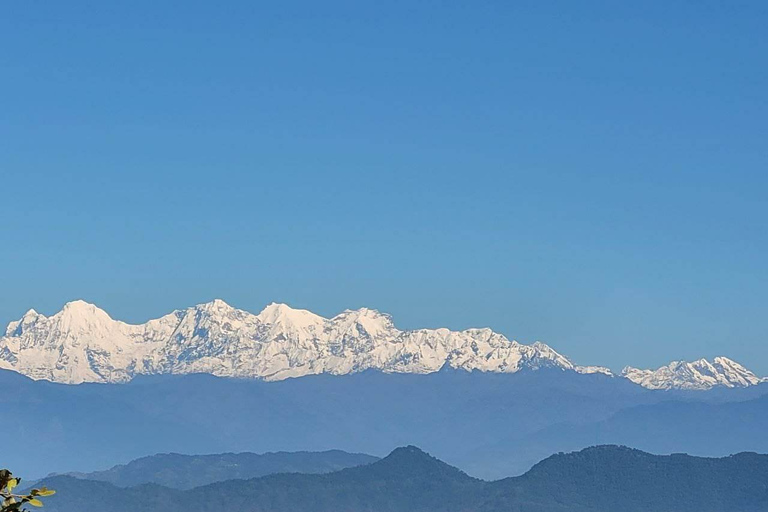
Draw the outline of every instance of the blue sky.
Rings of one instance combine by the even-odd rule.
[[[0,3],[0,234],[0,320],[5,324],[31,307],[50,314],[75,297],[97,303],[117,318],[136,322],[216,297],[253,312],[275,300],[330,316],[346,308],[373,307],[392,314],[400,328],[489,326],[525,343],[541,339],[582,364],[656,366],[673,359],[728,355],[768,375],[768,268],[766,264],[768,203],[768,3],[707,1],[337,2],[66,1],[11,0]]]

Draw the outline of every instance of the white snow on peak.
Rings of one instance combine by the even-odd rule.
[[[18,335],[22,333],[27,327],[35,322],[38,318],[42,316],[33,309],[29,309],[22,317],[20,320],[10,322],[6,330],[5,336]]]
[[[307,329],[315,326],[322,325],[326,320],[318,315],[306,310],[292,308],[286,304],[278,303],[271,303],[261,311],[257,317],[260,321],[266,324],[280,324],[293,326],[297,328]]]
[[[674,361],[655,370],[626,367],[622,372],[622,376],[648,389],[673,389],[704,390],[719,386],[732,388],[737,387],[746,387],[759,384],[768,380],[757,376],[752,372],[736,362],[723,356],[713,358],[712,363],[706,359],[701,359],[692,362],[680,361]]]
[[[230,310],[234,308],[228,304],[223,300],[218,298],[205,303],[200,304],[196,306],[197,309],[213,311],[218,310]]]
[[[579,366],[544,343],[521,344],[487,328],[453,331],[445,329],[398,330],[390,316],[373,309],[347,310],[331,318],[325,318],[309,311],[275,303],[268,305],[257,315],[232,307],[222,300],[216,299],[134,326],[114,319],[97,306],[81,300],[69,302],[57,313],[48,317],[30,309],[19,320],[10,322],[0,342],[0,368],[14,370],[33,378],[65,383],[126,381],[139,374],[160,374],[209,373],[221,376],[275,380],[319,373],[346,374],[372,369],[393,373],[431,373],[446,367],[469,371],[513,373],[525,369],[553,368],[585,374],[613,375],[609,369],[597,366]],[[676,361],[655,370],[625,367],[622,376],[648,389],[709,389],[716,386],[745,387],[767,382],[736,362],[721,356],[712,360]]]
[[[62,311],[68,311],[66,310],[77,311],[93,311],[98,309],[95,305],[86,301],[81,299],[79,299],[68,302],[63,306]]]
[[[103,310],[94,305],[82,300],[77,300],[66,303],[60,312],[59,312],[51,318],[58,318],[60,323],[64,324],[68,327],[102,327],[114,321],[109,315]]]
[[[368,308],[345,311],[329,319],[285,304],[270,304],[257,315],[232,307],[219,298],[137,325],[117,321],[93,304],[78,300],[66,304],[61,311],[49,318],[31,311],[7,327],[5,336],[0,338],[0,368],[15,370],[32,378],[67,383],[94,382],[124,382],[139,374],[160,374],[209,373],[221,376],[275,380],[320,373],[345,374],[374,369],[392,373],[431,373],[447,367],[468,371],[513,373],[525,369],[555,368],[565,371],[612,374],[606,368],[577,366],[541,341],[526,346],[485,328],[456,331],[445,329],[399,330],[390,316]]]
[[[597,366],[578,366],[574,368],[578,373],[585,374],[602,374],[610,376],[614,376],[611,370],[605,367]]]

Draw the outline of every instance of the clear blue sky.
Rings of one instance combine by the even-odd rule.
[[[135,322],[217,297],[254,312],[273,300],[331,315],[346,308],[371,307],[391,313],[402,328],[489,326],[525,343],[539,339],[584,364],[656,366],[671,360],[724,354],[768,375],[768,4],[764,1],[496,1],[282,2],[7,0],[0,3],[0,214],[0,320],[5,324],[31,307],[50,314],[75,297],[97,303],[117,318]]]

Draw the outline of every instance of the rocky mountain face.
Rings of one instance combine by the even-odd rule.
[[[432,373],[445,367],[470,371],[513,373],[526,369],[556,368],[566,371],[612,375],[609,369],[597,366],[579,366],[544,343],[520,344],[486,328],[457,331],[442,329],[399,330],[388,315],[370,309],[348,310],[330,319],[282,304],[271,304],[258,314],[234,308],[219,300],[176,311],[143,324],[133,325],[115,320],[93,304],[78,300],[66,304],[61,311],[49,317],[30,310],[20,319],[9,324],[0,342],[0,368],[13,370],[33,378],[71,384],[86,382],[125,382],[137,375],[207,373],[218,376],[261,379],[271,381],[322,373],[341,375],[373,369],[389,373]],[[704,359],[693,363],[676,362],[656,370],[643,370],[627,367],[621,376],[649,389],[708,389],[715,386],[740,387],[753,385],[765,381],[740,365],[724,357],[717,357],[712,364]]]
[[[71,302],[50,318],[31,310],[19,320],[11,323],[0,341],[0,368],[15,370],[32,378],[72,384],[84,382],[124,382],[139,374],[171,374],[208,373],[219,376],[276,380],[319,373],[345,374],[374,369],[390,373],[431,373],[445,367],[474,371],[513,373],[523,369],[557,368],[583,373],[611,373],[607,368],[578,366],[543,343],[520,344],[488,329],[470,329],[458,332],[445,329],[398,330],[389,316],[372,309],[348,310],[330,319],[282,304],[271,304],[257,315],[234,308],[219,299],[172,313],[140,325],[132,325],[112,319],[106,312],[84,301]]]

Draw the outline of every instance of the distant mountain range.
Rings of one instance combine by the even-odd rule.
[[[514,511],[537,512],[702,512],[763,512],[768,509],[768,455],[745,453],[718,459],[693,457],[685,455],[659,456],[617,446],[599,446],[574,453],[554,455],[539,463],[522,476],[490,482],[475,479],[410,445],[397,449],[380,461],[327,474],[278,474],[247,480],[232,480],[183,491],[155,485],[121,488],[108,483],[60,476],[45,479],[44,484],[57,490],[57,494],[46,501],[46,508],[52,512],[79,512],[97,506],[101,512],[211,512],[225,510],[244,512],[377,512],[500,512]]]
[[[398,330],[388,315],[370,309],[348,310],[330,319],[282,304],[271,304],[257,315],[234,308],[219,299],[136,325],[113,320],[106,312],[84,301],[72,301],[50,318],[31,310],[20,319],[9,324],[0,342],[0,368],[16,371],[32,378],[70,384],[86,382],[127,382],[137,375],[207,373],[217,376],[260,379],[271,381],[323,373],[342,375],[373,369],[388,373],[433,373],[445,368],[494,373],[508,373],[549,368],[580,374],[612,374],[609,369],[597,366],[579,366],[544,343],[520,344],[486,328],[455,331],[440,329]],[[627,366],[620,376],[649,389],[708,389],[719,386],[730,387],[754,386],[766,380],[724,356],[713,361],[675,362],[656,370],[641,370]]]
[[[695,390],[710,389],[717,386],[732,387],[747,387],[768,381],[766,378],[760,378],[736,362],[722,356],[716,358],[711,362],[705,359],[700,359],[694,362],[676,361],[655,370],[642,370],[635,368],[627,367],[623,370],[622,375],[632,381],[649,389],[686,389]]]
[[[175,489],[183,490],[232,479],[251,479],[277,473],[293,473],[314,474],[327,473],[343,469],[372,463],[380,459],[370,455],[349,453],[339,450],[330,450],[321,452],[271,452],[262,454],[248,453],[229,453],[205,455],[159,454],[140,458],[123,465],[118,465],[106,470],[87,473],[68,473],[68,476],[89,480],[107,482],[119,487],[129,487],[152,483]]]
[[[1,403],[14,417],[4,425],[4,435],[12,441],[3,446],[3,464],[27,480],[54,472],[99,470],[151,454],[340,450],[383,456],[394,446],[416,444],[476,477],[497,478],[521,474],[538,461],[556,452],[576,450],[597,444],[622,444],[656,453],[686,452],[698,455],[721,456],[743,451],[768,452],[768,384],[737,388],[718,387],[708,391],[649,390],[627,381],[600,374],[580,374],[552,368],[512,373],[471,372],[446,368],[430,374],[386,374],[373,370],[339,376],[325,374],[275,381],[221,378],[205,374],[140,376],[123,385],[89,383],[73,386],[29,379],[15,372],[0,370]]]

